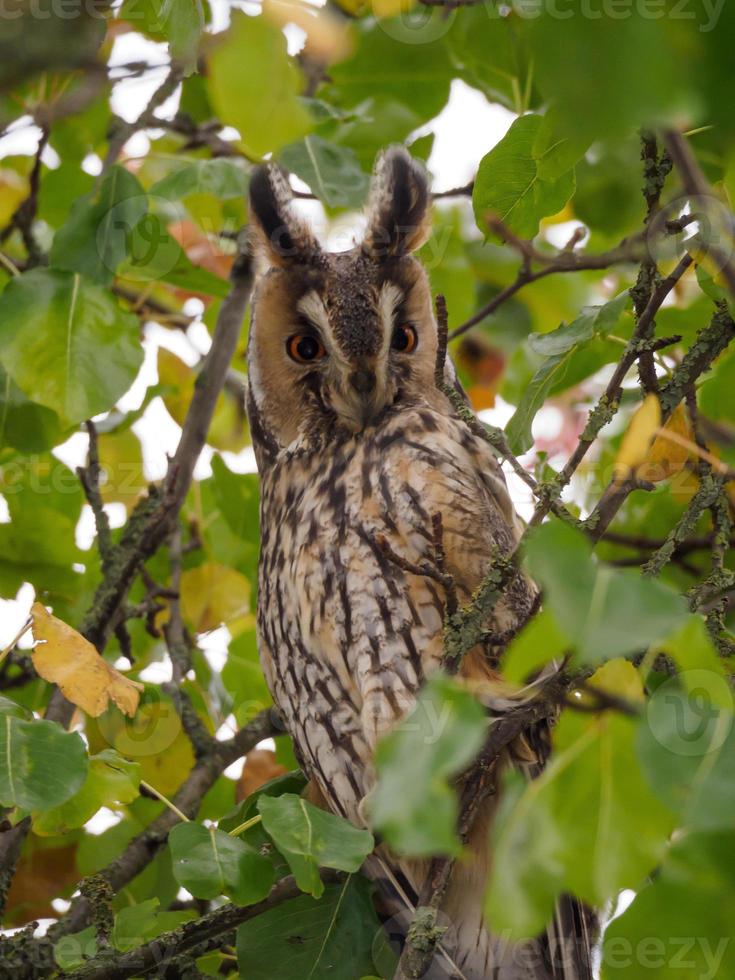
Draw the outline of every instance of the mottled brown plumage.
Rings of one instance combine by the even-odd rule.
[[[358,825],[365,822],[363,801],[374,782],[372,758],[377,739],[409,710],[425,677],[440,666],[446,594],[437,580],[402,569],[381,546],[381,538],[409,565],[433,560],[432,516],[441,515],[447,571],[453,576],[460,602],[467,602],[496,557],[511,552],[521,531],[499,466],[488,445],[469,431],[434,382],[437,334],[426,272],[411,253],[426,237],[428,191],[422,170],[402,149],[392,149],[384,155],[375,176],[364,242],[345,254],[322,253],[308,227],[292,213],[284,177],[273,167],[258,171],[251,187],[251,213],[264,269],[254,295],[249,351],[251,425],[262,483],[261,544],[258,608],[259,641],[266,678],[306,770],[330,808]],[[527,980],[531,977],[583,977],[584,972],[560,972],[548,964],[547,937],[519,948],[507,947],[484,928],[481,911],[489,810],[481,821],[475,866],[458,869],[444,909],[453,925],[430,976]],[[425,868],[384,855],[373,860],[369,870],[393,891],[399,905],[415,898]],[[487,625],[497,633],[511,629],[534,600],[533,586],[520,576]],[[502,705],[504,699],[482,648],[466,656],[463,673],[490,682],[488,700]],[[449,361],[445,379],[456,382]],[[518,960],[522,951],[538,954]]]

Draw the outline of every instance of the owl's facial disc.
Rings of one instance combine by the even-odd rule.
[[[287,338],[286,349],[290,360],[302,371],[301,384],[307,386],[319,404],[335,416],[334,421],[351,433],[358,433],[378,418],[385,409],[394,404],[411,373],[411,360],[419,350],[419,325],[412,321],[409,310],[409,297],[415,277],[406,278],[404,269],[403,284],[387,279],[381,282],[350,266],[343,260],[335,263],[334,275],[327,277],[324,288],[307,291],[297,302],[297,313],[303,328]]]
[[[253,300],[248,355],[254,437],[267,429],[272,442],[286,447],[296,440],[358,434],[388,411],[431,399],[436,390],[434,380],[437,339],[428,278],[419,261],[412,255],[427,238],[430,226],[428,181],[422,168],[402,147],[391,147],[382,154],[377,164],[367,208],[367,222],[363,240],[347,253],[325,253],[305,219],[296,211],[286,175],[273,164],[255,170],[250,183],[250,230],[261,273]]]

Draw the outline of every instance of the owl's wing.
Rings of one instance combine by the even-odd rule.
[[[403,566],[416,568],[436,560],[436,543],[432,533],[435,514],[441,517],[443,565],[454,581],[461,603],[467,603],[496,560],[514,551],[523,527],[513,507],[500,466],[490,446],[453,417],[440,418],[419,412],[415,432],[408,424],[399,452],[384,455],[374,490],[383,507],[384,535],[394,555],[405,560]],[[474,852],[472,866],[458,865],[444,908],[450,928],[430,975],[447,978],[447,954],[461,977],[478,978],[492,976],[508,980],[592,980],[587,910],[573,898],[563,896],[545,934],[522,945],[509,944],[485,929],[482,911],[487,870],[487,831],[495,802],[490,802],[471,845]],[[534,696],[534,684],[521,692],[506,692],[488,662],[483,648],[477,647],[464,658],[463,674],[484,683],[493,712],[499,714]],[[440,585],[429,577],[383,567],[382,574],[397,581],[399,597],[411,596],[411,607],[428,610],[436,624],[447,600]],[[489,618],[487,630],[501,634],[516,627],[535,601],[536,588],[525,576],[519,575]],[[548,733],[538,728],[509,749],[506,764],[518,765],[530,779],[541,770],[548,750]],[[406,881],[420,881],[421,869],[406,863],[382,859],[376,873],[396,905],[415,899],[415,892],[407,894]],[[443,630],[434,628],[418,643],[424,675],[439,665],[443,654]],[[387,660],[406,658],[405,638],[393,643],[389,638],[382,651]],[[370,687],[373,699],[386,695],[380,684]],[[401,607],[396,599],[394,613]]]

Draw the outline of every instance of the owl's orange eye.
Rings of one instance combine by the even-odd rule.
[[[287,342],[287,350],[290,357],[295,361],[303,364],[313,362],[322,358],[327,354],[324,346],[319,339],[312,334],[307,334],[303,333],[292,335]]]
[[[404,324],[395,327],[391,342],[392,349],[402,353],[409,353],[413,351],[417,344],[417,334],[415,328],[410,324]]]

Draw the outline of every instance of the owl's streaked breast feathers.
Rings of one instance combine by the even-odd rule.
[[[364,240],[347,253],[325,253],[308,225],[294,213],[286,177],[273,165],[257,171],[251,183],[251,220],[263,269],[253,300],[249,350],[249,415],[262,482],[258,622],[259,641],[266,677],[303,764],[331,809],[357,823],[364,822],[362,802],[374,782],[372,755],[377,739],[409,710],[426,675],[441,666],[446,595],[437,580],[411,572],[389,556],[399,554],[407,567],[434,559],[433,515],[440,515],[446,564],[462,602],[467,602],[497,556],[510,553],[521,531],[499,465],[488,445],[470,432],[434,381],[438,336],[426,272],[412,253],[428,235],[428,189],[424,172],[400,147],[384,153],[374,179]],[[477,868],[454,882],[446,909],[456,927],[455,975],[477,980],[491,973],[500,980],[587,976],[583,971],[529,970],[482,926],[485,861],[483,840]],[[533,585],[519,576],[508,597],[497,605],[487,629],[499,634],[513,627],[534,600]],[[463,671],[491,682],[494,677],[481,648],[467,655]],[[392,866],[417,890],[421,869],[394,861]],[[453,368],[447,360],[446,379],[454,383]],[[453,975],[436,963],[436,977]]]

